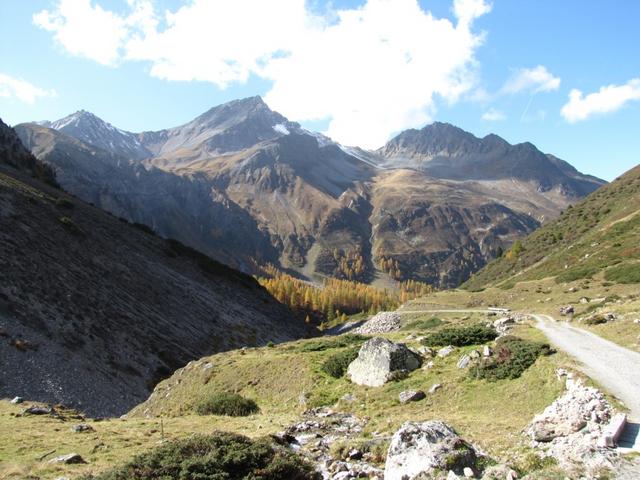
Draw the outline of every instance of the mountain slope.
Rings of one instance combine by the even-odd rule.
[[[22,139],[38,157],[55,167],[63,185],[83,198],[119,215],[151,226],[162,235],[174,237],[247,272],[254,261],[272,263],[317,282],[327,275],[389,285],[393,279],[415,279],[446,287],[457,285],[502,250],[602,183],[579,173],[563,161],[545,155],[530,145],[512,147],[499,138],[481,140],[457,128],[438,123],[419,131],[408,131],[393,140],[384,151],[374,152],[344,147],[319,134],[309,132],[269,108],[258,96],[217,106],[181,127],[136,135],[141,145],[153,155],[140,161],[122,156],[112,149],[99,154],[80,137],[74,139],[82,145],[75,145],[69,136],[32,123],[16,127]],[[397,159],[411,149],[422,157],[435,149],[464,153],[451,158],[448,169],[434,169]],[[84,174],[88,163],[99,160],[108,174]],[[527,164],[512,175],[503,174],[505,161]],[[91,150],[92,160],[84,160],[78,150]],[[493,150],[486,145],[493,141],[497,146]],[[496,149],[507,153],[494,155]],[[549,170],[538,175],[537,169]]]
[[[57,186],[57,182],[52,168],[44,163],[37,160],[34,156],[22,143],[16,134],[15,130],[7,125],[0,119],[0,157],[5,164],[21,171],[29,174],[53,186]]]
[[[583,201],[565,210],[560,217],[533,233],[505,255],[491,263],[472,277],[465,285],[469,290],[494,285],[508,286],[517,281],[556,277],[556,281],[561,282],[589,278],[604,272],[604,278],[615,282],[640,281],[640,249],[637,242],[640,237],[640,165],[591,194]]]
[[[30,399],[74,405],[92,415],[119,415],[144,399],[155,383],[191,360],[217,351],[294,339],[309,334],[307,327],[267,293],[253,278],[224,266],[174,241],[168,241],[133,226],[35,180],[11,166],[17,162],[4,152],[0,159],[0,338],[1,377],[0,396],[11,397],[17,395]]]

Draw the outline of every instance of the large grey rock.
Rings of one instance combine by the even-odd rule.
[[[418,401],[423,399],[427,396],[423,391],[419,390],[407,390],[409,391],[404,391],[399,394],[399,400],[401,404],[407,403],[413,401]]]
[[[445,357],[452,353],[454,350],[455,352],[455,347],[449,345],[438,350],[437,352],[437,356],[440,357]]]
[[[70,454],[59,456],[48,461],[48,463],[53,464],[59,463],[68,464],[83,464],[87,463],[79,454],[75,453],[70,453]]]
[[[463,475],[466,467],[471,468],[475,473],[477,470],[476,466],[479,456],[474,447],[459,437],[451,427],[440,421],[429,421],[425,422],[407,422],[393,435],[386,459],[384,480],[412,480],[422,475],[427,477],[437,472],[450,470],[457,474]]]
[[[469,365],[471,361],[471,357],[466,354],[461,357],[457,363],[457,368],[463,369],[469,366]]]
[[[390,380],[401,377],[421,366],[421,357],[402,344],[397,344],[381,337],[371,339],[363,344],[356,359],[349,365],[347,373],[353,383],[375,387],[381,386]]]

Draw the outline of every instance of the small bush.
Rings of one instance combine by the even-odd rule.
[[[359,347],[353,347],[334,354],[325,360],[321,367],[322,371],[335,378],[340,378],[345,374],[349,364],[357,358],[359,350]]]
[[[464,346],[481,344],[496,338],[498,333],[492,328],[480,324],[464,327],[452,327],[443,329],[426,337],[422,342],[425,346],[440,346],[451,345],[460,347]]]
[[[413,321],[403,326],[400,330],[424,330],[433,328],[437,327],[446,323],[446,322],[436,317],[431,318],[426,320],[419,320]]]
[[[221,415],[237,417],[242,416],[247,416],[259,412],[259,408],[255,401],[243,397],[234,393],[223,392],[216,393],[201,401],[195,408],[196,412],[200,415]]]
[[[314,470],[312,466],[296,454],[274,444],[271,440],[265,439],[252,440],[240,435],[222,432],[217,432],[209,436],[195,435],[186,439],[169,442],[151,451],[137,456],[129,462],[97,476],[89,476],[83,478],[98,480],[144,480],[167,479],[230,480],[280,480],[284,479],[299,480],[317,480],[321,478]]]
[[[581,279],[590,278],[596,273],[597,273],[598,269],[593,267],[582,266],[584,267],[578,267],[572,268],[558,275],[557,275],[555,279],[556,283],[566,283]]]
[[[537,358],[542,355],[548,355],[553,352],[548,344],[528,341],[512,336],[506,336],[500,338],[497,342],[496,349],[493,357],[482,361],[479,365],[472,367],[469,373],[472,377],[494,381],[504,379],[514,379],[520,377],[530,366],[534,364]]]
[[[640,283],[640,264],[637,263],[633,264],[625,264],[606,270],[604,275],[606,280],[617,283],[627,284],[636,283]]]

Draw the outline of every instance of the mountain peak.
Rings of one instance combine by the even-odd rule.
[[[114,153],[130,160],[140,160],[149,157],[150,153],[145,147],[141,145],[136,135],[132,133],[118,129],[111,124],[103,120],[91,112],[81,109],[72,114],[51,123],[49,127],[92,145]]]

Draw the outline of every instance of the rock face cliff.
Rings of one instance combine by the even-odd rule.
[[[38,161],[23,147],[11,129],[0,123],[0,294],[0,396],[11,397],[17,395],[33,400],[60,402],[77,407],[92,415],[119,415],[144,400],[157,382],[191,360],[216,352],[245,346],[292,340],[309,334],[307,327],[265,291],[253,278],[217,262],[175,241],[160,238],[143,226],[130,224],[33,178],[33,172],[42,170]],[[90,172],[105,166],[97,161],[83,166]],[[122,173],[123,182],[132,180]]]
[[[480,139],[451,125],[435,124],[420,131],[406,131],[375,152],[344,147],[317,133],[309,132],[270,109],[258,96],[215,107],[185,125],[156,132],[133,133],[120,131],[84,111],[50,125],[57,129],[28,123],[16,127],[21,138],[37,157],[54,167],[62,185],[82,198],[116,214],[152,227],[162,235],[175,237],[231,265],[249,272],[254,261],[271,262],[315,281],[326,275],[387,284],[393,279],[415,279],[441,286],[457,286],[496,254],[604,182],[578,173],[569,165],[526,144],[512,146],[495,135]]]

